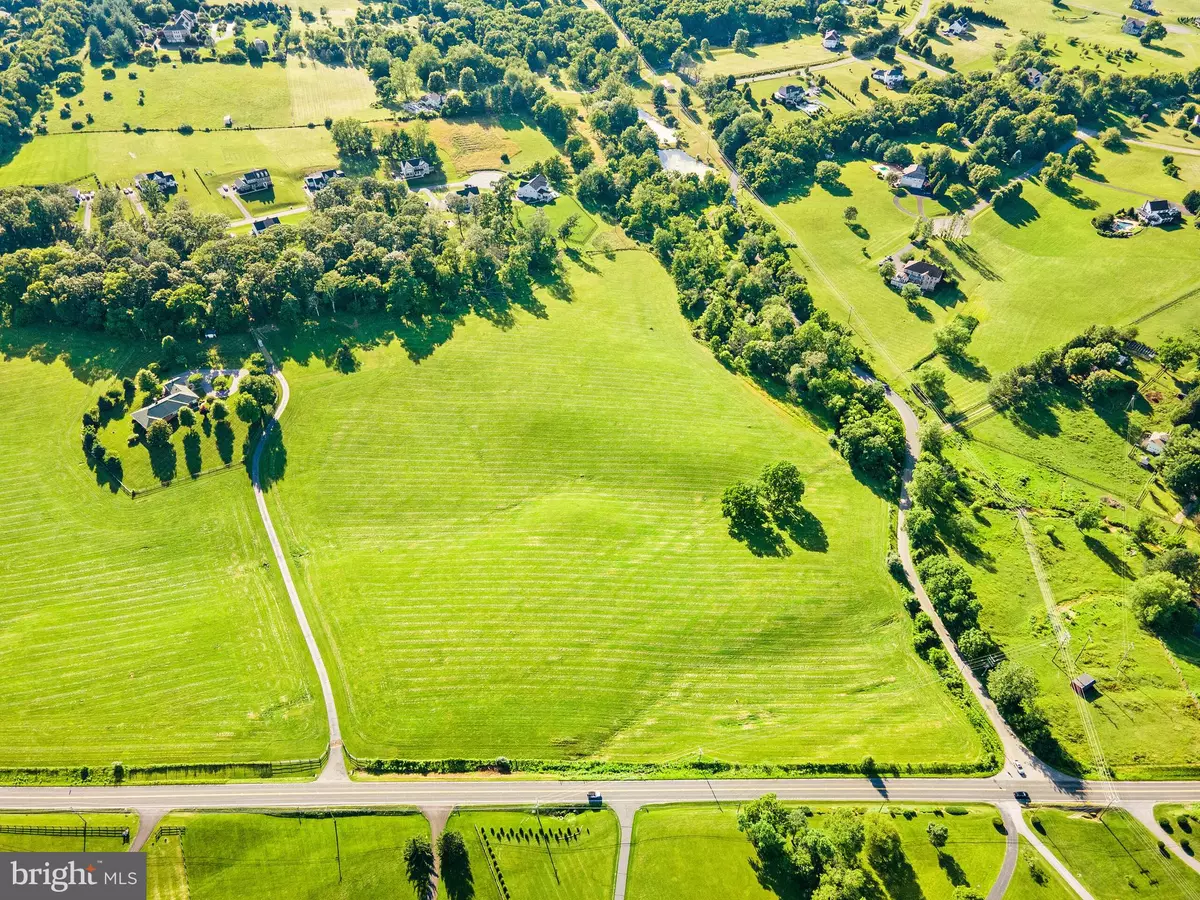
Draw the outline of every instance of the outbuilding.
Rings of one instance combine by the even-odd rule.
[[[1071,680],[1071,684],[1072,690],[1079,696],[1085,698],[1091,693],[1095,691],[1096,681],[1094,677],[1086,673],[1082,673]]]

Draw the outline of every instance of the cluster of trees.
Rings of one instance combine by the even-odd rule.
[[[457,317],[476,304],[490,304],[498,297],[525,297],[531,270],[549,271],[556,264],[557,240],[545,216],[536,216],[524,227],[513,216],[511,183],[476,199],[453,236],[443,220],[401,184],[369,179],[336,181],[314,197],[314,216],[298,225],[284,224],[258,237],[228,235],[224,218],[195,213],[181,200],[147,221],[125,221],[119,215],[119,198],[97,197],[99,227],[53,246],[24,248],[0,255],[0,323],[19,325],[49,323],[141,339],[199,336],[208,327],[223,332],[243,330],[251,322],[297,322],[328,310],[383,311],[416,321],[434,315]]]
[[[844,25],[844,13],[840,3],[814,0],[749,0],[743,3],[732,4],[711,0],[693,0],[687,4],[663,0],[603,0],[603,5],[651,63],[657,65],[667,62],[681,48],[695,53],[697,42],[702,40],[720,46],[732,46],[739,31],[745,32],[741,42],[748,43],[750,39],[761,42],[786,40],[797,20],[811,22],[817,17],[831,14],[833,6]],[[840,23],[826,27],[841,27]]]
[[[1136,336],[1136,329],[1096,325],[1061,346],[1049,348],[1038,354],[1032,362],[1020,365],[996,378],[989,387],[988,400],[997,410],[1022,409],[1032,404],[1047,387],[1076,383],[1090,402],[1097,402],[1109,393],[1130,384],[1129,379],[1117,371],[1122,354],[1119,348]]]
[[[1160,473],[1165,485],[1180,497],[1187,500],[1200,494],[1200,432],[1190,424],[1182,424],[1175,429],[1164,453]]]
[[[739,481],[727,488],[722,494],[721,507],[723,516],[729,520],[729,533],[739,540],[758,541],[765,535],[770,540],[779,541],[772,523],[785,531],[790,530],[793,522],[799,517],[805,485],[797,467],[789,462],[782,461],[766,466],[756,482]]]

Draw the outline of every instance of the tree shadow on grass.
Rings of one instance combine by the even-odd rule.
[[[155,357],[155,350],[147,345],[108,341],[102,337],[65,329],[57,330],[51,326],[35,326],[24,328],[7,328],[0,332],[0,359],[23,358],[49,365],[60,360],[77,379],[88,384],[111,377],[133,376],[142,365]]]
[[[1134,572],[1127,562],[1115,553],[1100,540],[1084,533],[1083,540],[1088,549],[1109,567],[1114,573],[1123,578],[1132,579],[1136,577]]]
[[[990,265],[979,253],[975,248],[963,241],[946,242],[946,245],[950,251],[967,266],[980,275],[986,281],[1004,281],[1004,276],[994,269]]]
[[[284,443],[282,429],[276,421],[265,435],[259,465],[259,478],[261,490],[268,491],[278,481],[282,480],[286,473],[287,463],[287,452]],[[248,471],[253,478],[253,455],[247,455]],[[249,445],[256,448],[250,452],[257,452],[256,445],[259,433],[256,425],[254,433],[255,441]]]
[[[231,463],[233,459],[234,432],[229,422],[225,421],[218,421],[214,427],[216,448],[223,463],[227,465]]]
[[[1040,217],[1039,210],[1021,196],[1011,199],[1002,205],[993,207],[997,215],[1008,224],[1014,227],[1022,227],[1029,224]]]
[[[755,874],[760,885],[782,900],[799,900],[804,894],[789,860],[785,859],[763,861],[756,857],[751,857],[748,861]]]
[[[728,531],[731,537],[744,544],[753,555],[760,557],[783,557],[790,556],[792,551],[787,545],[782,535],[765,520],[760,523],[730,523]]]
[[[182,442],[185,456],[185,465],[190,475],[194,478],[198,476],[202,470],[201,447],[201,439],[199,433],[190,427],[186,432]]]
[[[938,854],[938,864],[951,882],[955,887],[964,886],[969,886],[969,879],[959,863],[955,860],[953,856],[939,849]]]
[[[447,894],[448,900],[472,900],[476,895],[473,875],[468,857],[464,854],[461,859],[443,860],[441,878]]]
[[[947,367],[956,374],[969,381],[990,381],[991,375],[987,367],[971,358],[960,355],[955,355],[945,359]]]
[[[887,895],[894,900],[924,900],[925,896],[917,878],[916,873],[906,857],[902,857],[889,867],[875,870],[887,891]]]
[[[107,457],[103,463],[98,464],[89,456],[86,457],[88,466],[92,469],[98,486],[107,487],[112,494],[119,493],[123,476],[123,465],[118,457]]]
[[[785,534],[800,548],[807,551],[825,553],[828,549],[828,537],[819,519],[805,508],[799,507],[793,514],[775,517],[775,522],[781,531]]]
[[[158,448],[148,448],[151,468],[156,479],[160,482],[170,482],[175,478],[177,470],[177,452],[173,444]]]

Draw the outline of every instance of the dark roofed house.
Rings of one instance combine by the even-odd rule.
[[[311,192],[315,192],[327,186],[332,179],[344,177],[344,171],[337,169],[329,169],[314,173],[305,177],[304,182],[306,188]]]
[[[168,395],[135,412],[131,416],[135,431],[145,433],[153,422],[160,420],[170,422],[176,418],[181,408],[194,406],[199,399],[198,395],[184,384],[173,384]]]
[[[1122,28],[1122,32],[1135,36],[1140,36],[1145,29],[1147,24],[1144,20],[1133,18],[1128,18],[1125,22]]]
[[[429,175],[432,171],[432,166],[427,160],[421,157],[416,157],[404,160],[400,164],[400,174],[406,180],[412,180],[421,178]]]
[[[1071,680],[1071,685],[1072,689],[1078,696],[1086,698],[1089,694],[1095,690],[1096,682],[1095,678],[1089,674],[1082,673]]]
[[[144,190],[145,183],[152,183],[156,185],[163,194],[170,194],[176,192],[178,187],[176,179],[171,173],[167,173],[160,171],[154,171],[135,176],[135,184],[140,190]]]
[[[278,217],[272,216],[257,220],[252,225],[252,233],[256,235],[261,234],[270,228],[279,225],[280,221]]]
[[[1131,8],[1145,13],[1154,14],[1155,10],[1153,0],[1131,0]]]
[[[912,261],[905,265],[898,267],[895,274],[891,280],[891,284],[896,287],[901,287],[906,284],[911,283],[918,285],[923,292],[928,293],[934,291],[943,279],[945,275],[944,271],[937,266],[925,261]]]
[[[1168,201],[1163,199],[1150,199],[1137,209],[1137,215],[1142,224],[1149,226],[1161,226],[1179,223],[1181,216],[1179,210]]]
[[[480,188],[474,184],[466,184],[461,188],[454,192],[460,196],[468,198],[480,195]]]
[[[258,169],[246,173],[235,182],[233,186],[235,191],[239,194],[251,194],[271,189],[274,185],[267,169]]]

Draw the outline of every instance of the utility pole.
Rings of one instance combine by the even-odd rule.
[[[335,852],[338,870],[338,882],[342,884],[342,870],[340,856],[340,842],[338,832],[336,814],[331,813],[335,839]]]

